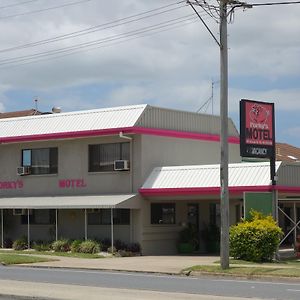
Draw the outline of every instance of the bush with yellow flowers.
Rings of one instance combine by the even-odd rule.
[[[270,216],[266,216],[261,213],[255,211],[251,211],[251,218],[248,220],[244,220],[236,225],[230,226],[230,255],[236,259],[245,260],[255,262],[263,262],[272,260],[280,242],[283,232],[274,219]]]

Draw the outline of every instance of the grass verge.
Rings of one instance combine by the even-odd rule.
[[[223,275],[249,276],[261,276],[288,277],[300,277],[300,268],[288,267],[282,267],[277,265],[272,267],[262,266],[232,266],[228,269],[224,270],[219,266],[208,266],[201,265],[197,266],[194,266],[190,268],[184,270],[185,273],[190,271],[194,272],[207,273],[218,275],[220,274]]]
[[[7,265],[14,264],[32,263],[41,262],[53,261],[55,259],[44,258],[40,257],[23,255],[11,253],[0,253],[0,263]]]
[[[28,250],[24,251],[8,250],[10,251],[4,250],[0,250],[0,254],[2,253],[9,254],[7,253],[14,254],[25,254],[40,255],[59,256],[69,257],[86,258],[91,258],[95,259],[100,258],[104,258],[104,256],[96,254],[83,253],[63,252],[43,251]]]

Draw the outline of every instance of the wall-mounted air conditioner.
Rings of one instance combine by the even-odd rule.
[[[31,174],[30,173],[30,167],[28,166],[25,166],[21,167],[17,167],[17,175],[22,176]]]
[[[114,170],[117,171],[129,170],[129,161],[127,160],[115,160],[114,163]]]

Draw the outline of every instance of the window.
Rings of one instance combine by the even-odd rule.
[[[89,145],[89,172],[97,172],[114,171],[114,160],[130,160],[130,150],[129,143],[109,143],[107,144]]]
[[[161,204],[163,203],[152,203],[151,206],[151,224],[175,224],[175,204],[167,203]]]
[[[220,219],[221,219],[220,204],[214,203],[210,203],[209,208],[210,217],[209,222],[210,220],[210,225],[212,225],[220,227],[221,222]]]
[[[32,210],[30,211],[29,220],[30,224],[37,225],[51,225],[55,224],[55,210],[53,209],[49,210],[45,209],[46,210]],[[21,224],[26,225],[28,222],[28,218],[27,211],[26,209],[26,214],[22,215],[21,218]]]
[[[56,174],[58,171],[58,148],[41,148],[37,149],[26,149],[22,150],[22,166],[26,166],[30,167],[30,174],[38,175],[41,174]]]
[[[91,225],[111,225],[111,210],[109,209],[101,209],[101,210],[94,212],[90,212],[88,215],[88,224]],[[130,225],[130,209],[113,209],[113,221],[114,225]]]

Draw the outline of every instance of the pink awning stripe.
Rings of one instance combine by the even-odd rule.
[[[121,131],[126,134],[142,134],[151,135],[189,139],[203,140],[207,141],[218,142],[221,140],[219,135],[204,134],[189,132],[184,132],[172,130],[157,129],[153,128],[135,127],[126,127],[124,128],[114,128],[95,130],[91,130],[68,132],[63,132],[46,134],[42,134],[8,137],[0,138],[0,143],[4,143],[25,142],[46,140],[75,138],[88,137],[119,134]],[[239,137],[229,137],[227,142],[234,144],[239,144]]]
[[[156,188],[150,189],[152,188],[142,189],[144,188],[139,189],[139,193],[143,196],[169,196],[192,195],[220,195],[220,187],[204,187],[202,188]],[[280,192],[295,193],[300,193],[300,187],[276,186],[273,189],[273,185],[268,185],[264,186],[245,186],[229,187],[229,194],[237,194],[245,192],[270,192],[274,189]]]

